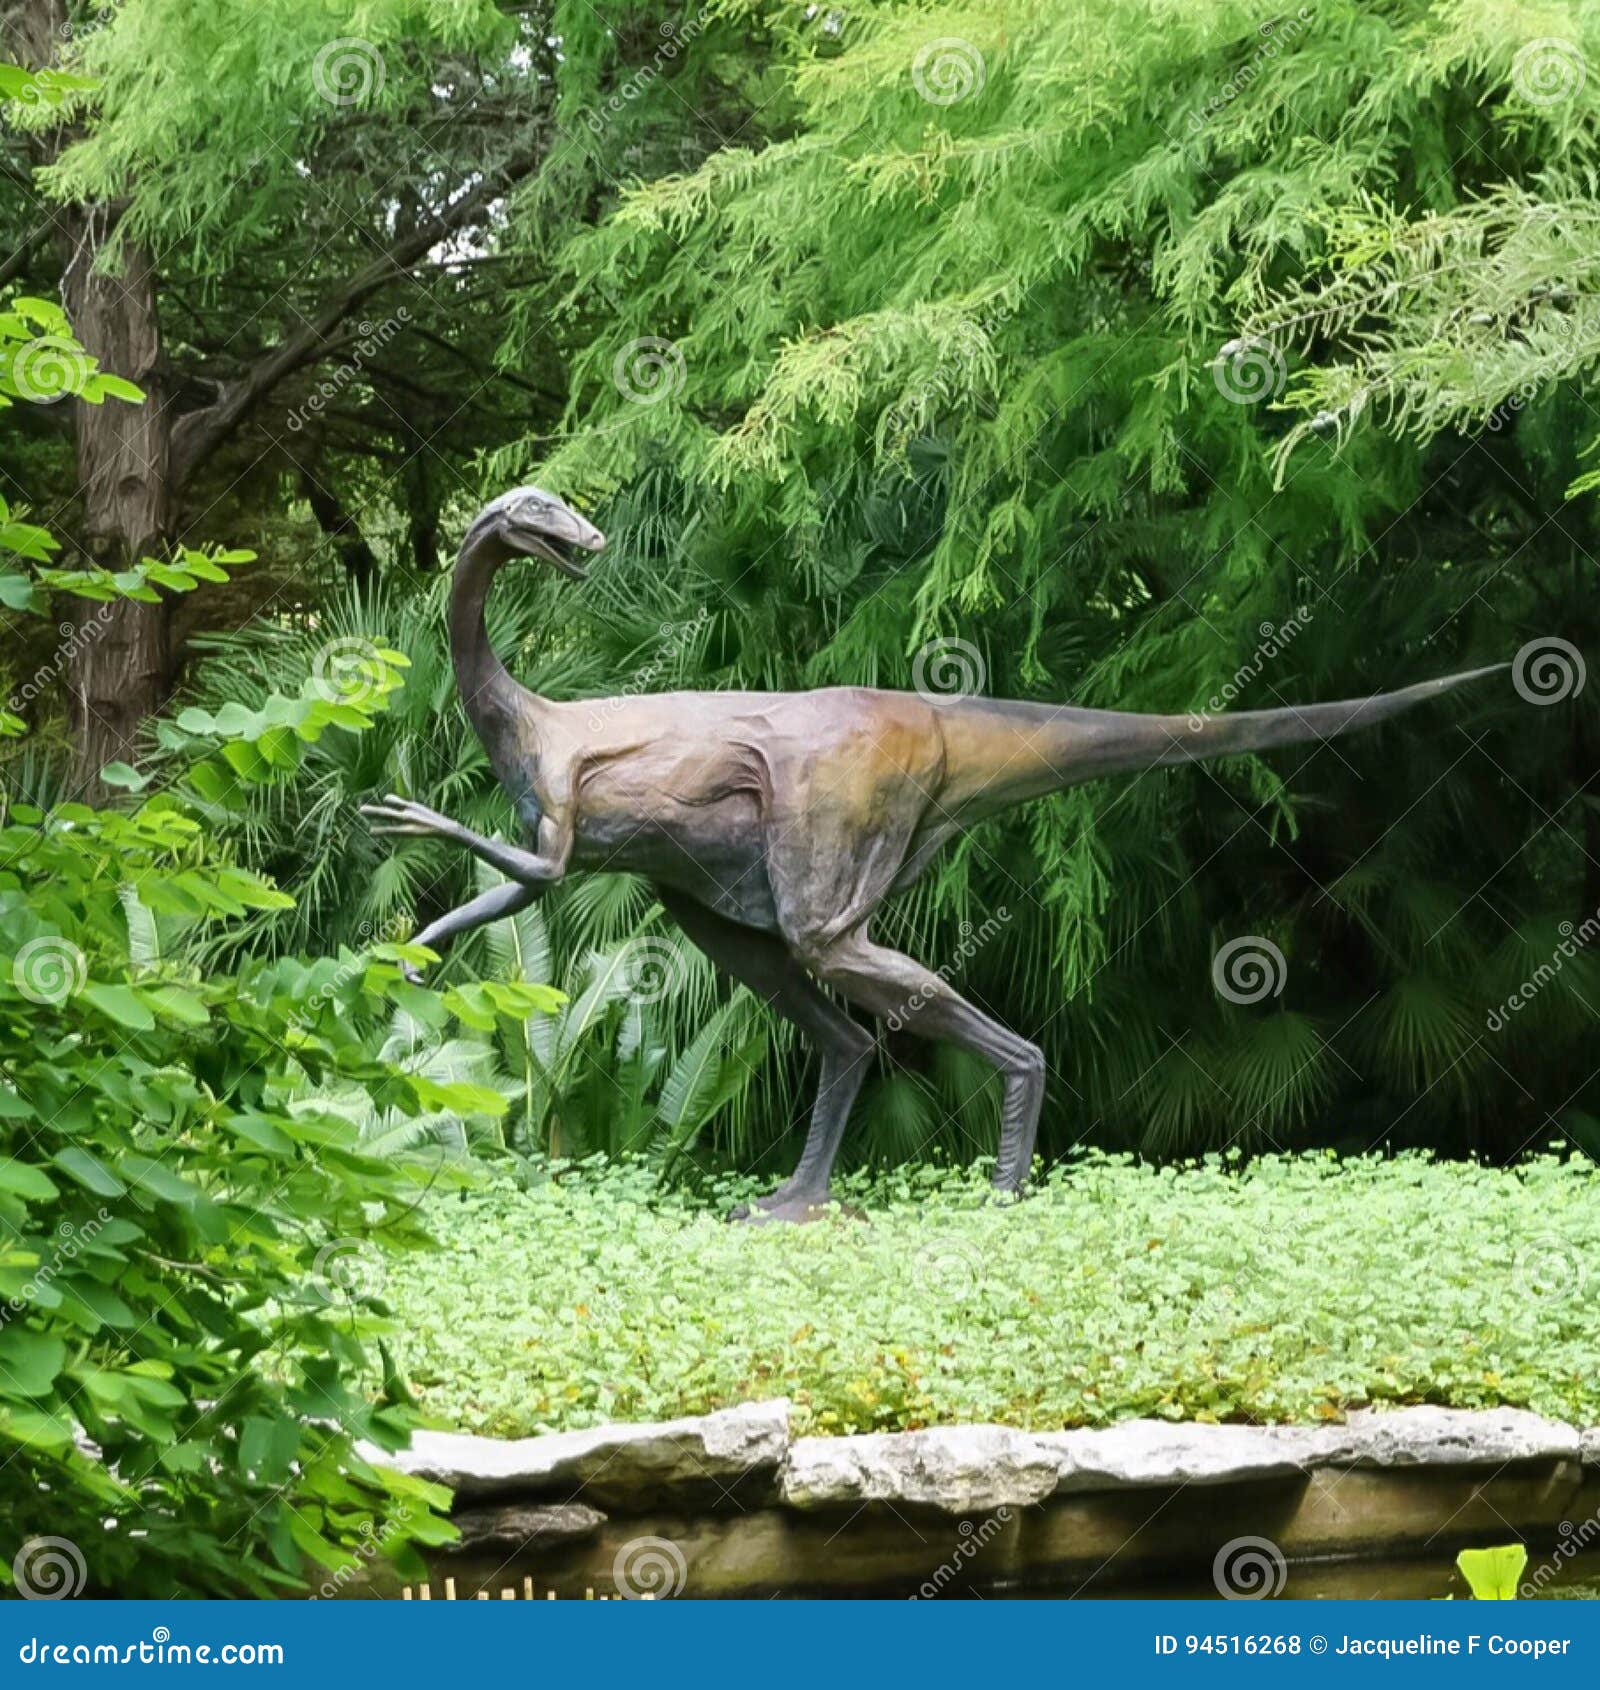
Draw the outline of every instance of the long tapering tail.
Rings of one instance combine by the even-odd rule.
[[[970,739],[947,716],[946,741],[965,742],[957,764],[964,766],[952,799],[972,801],[984,812],[1089,779],[1330,739],[1374,725],[1453,689],[1508,667],[1497,664],[1362,698],[1327,703],[1220,714],[1154,715],[993,700],[967,700],[983,718]]]
[[[1258,752],[1294,744],[1324,741],[1372,726],[1467,683],[1507,667],[1499,664],[1419,683],[1405,688],[1353,700],[1214,715],[1200,713],[1185,718],[1104,712],[1104,727],[1094,733],[1094,758],[1109,757],[1109,763],[1095,773],[1109,773]]]

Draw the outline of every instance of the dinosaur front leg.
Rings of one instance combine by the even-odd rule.
[[[565,857],[543,852],[537,855],[500,841],[488,839],[425,805],[390,794],[382,802],[362,805],[361,812],[375,820],[372,830],[375,835],[436,836],[461,845],[508,877],[528,887],[542,887],[560,878],[565,869]],[[546,828],[556,834],[547,817],[541,827],[541,841]]]
[[[424,927],[411,942],[435,948],[460,934],[515,913],[530,904],[536,896],[535,889],[515,881],[507,881],[476,897]],[[403,973],[414,984],[421,984],[421,973],[412,964],[402,964]]]

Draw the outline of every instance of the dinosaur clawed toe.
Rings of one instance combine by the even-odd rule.
[[[772,1193],[751,1203],[737,1205],[728,1215],[728,1221],[751,1225],[763,1225],[778,1221],[800,1224],[827,1218],[833,1207],[832,1199],[826,1191],[821,1193],[796,1191],[781,1187]]]

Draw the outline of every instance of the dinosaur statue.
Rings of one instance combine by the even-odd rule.
[[[455,567],[448,625],[455,673],[467,713],[520,820],[527,848],[485,838],[429,808],[395,795],[364,807],[378,833],[439,836],[458,843],[505,875],[506,881],[426,926],[415,939],[428,947],[519,910],[571,870],[631,870],[652,880],[664,908],[711,960],[796,1024],[820,1053],[820,1078],[804,1148],[794,1175],[738,1219],[804,1219],[828,1202],[830,1171],[876,1040],[841,1004],[983,1055],[1004,1075],[1001,1135],[994,1184],[1004,1193],[1019,1193],[1029,1172],[1046,1079],[1043,1052],[965,999],[940,975],[872,938],[869,924],[883,900],[911,884],[956,834],[1019,803],[1089,779],[1331,738],[1384,720],[1490,670],[1472,671],[1357,700],[1204,717],[1145,715],[975,697],[934,698],[851,686],[796,693],[683,692],[570,702],[552,702],[521,687],[495,655],[486,632],[485,605],[496,573],[512,558],[536,558],[581,581],[583,556],[601,551],[605,537],[559,498],[527,486],[492,500],[469,526]]]

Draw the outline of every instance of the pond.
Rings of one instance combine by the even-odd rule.
[[[1454,1563],[1452,1552],[1423,1558],[1345,1558],[1291,1564],[1280,1598],[1284,1599],[1469,1599],[1472,1593]],[[1086,1598],[1121,1600],[1220,1600],[1211,1579],[1203,1574],[1160,1578],[1113,1576],[1115,1569],[1105,1577],[1058,1586],[1044,1586],[1007,1591],[984,1590],[985,1597],[1017,1597],[1037,1599]],[[1600,1599],[1600,1553],[1573,1558],[1530,1589],[1530,1599]],[[1534,1546],[1530,1544],[1529,1577],[1541,1563]]]
[[[1299,1600],[1469,1599],[1472,1593],[1454,1563],[1453,1550],[1435,1556],[1331,1559],[1293,1563],[1278,1597]],[[1105,1600],[1222,1600],[1206,1573],[1135,1576],[1112,1567],[1100,1575],[1070,1580],[1014,1584],[951,1581],[938,1599]],[[609,1598],[615,1594],[609,1581],[579,1586],[551,1574],[545,1556],[441,1557],[427,1588],[429,1599],[474,1599],[482,1589],[494,1600],[509,1592],[516,1598]],[[1570,1558],[1558,1564],[1532,1542],[1525,1582],[1532,1600],[1600,1600],[1600,1552]],[[825,1593],[833,1597],[904,1598],[914,1594],[911,1588],[864,1586],[856,1591],[834,1588]],[[797,1588],[771,1590],[772,1598],[801,1598],[817,1593]],[[369,1585],[348,1590],[357,1597],[380,1593]],[[681,1593],[693,1597],[692,1586]]]

